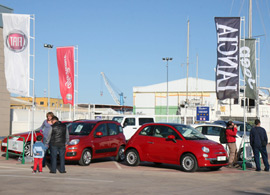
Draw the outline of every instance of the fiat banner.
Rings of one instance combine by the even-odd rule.
[[[256,50],[256,44],[255,39],[245,39],[245,41],[241,41],[240,54],[240,63],[243,76],[245,79],[246,86],[245,91],[245,96],[248,98],[255,100],[257,96],[256,77],[256,53],[255,48]]]
[[[6,78],[7,88],[9,92],[23,96],[29,96],[29,73],[30,63],[29,59],[30,49],[30,15],[12,14],[8,14],[4,13],[2,14],[3,22],[3,31],[4,53],[5,75]]]
[[[240,17],[215,17],[216,28],[217,34],[217,55],[216,78],[216,89],[217,99],[222,100],[229,98],[239,98],[239,48],[240,42],[239,44],[240,36]]]
[[[60,47],[56,48],[57,52],[57,60],[59,77],[60,89],[61,94],[63,101],[64,104],[68,104],[68,103],[72,105],[74,104],[74,58],[74,47],[72,46],[70,47]]]

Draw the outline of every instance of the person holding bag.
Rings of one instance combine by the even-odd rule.
[[[260,153],[261,153],[263,161],[265,167],[264,171],[269,171],[268,155],[266,147],[268,143],[268,140],[267,135],[265,129],[260,126],[261,124],[260,120],[256,118],[255,123],[256,126],[251,129],[250,136],[250,144],[253,150],[255,163],[256,165],[256,171],[261,171],[260,162]]]

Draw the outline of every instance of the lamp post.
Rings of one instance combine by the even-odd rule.
[[[53,47],[53,45],[49,44],[44,44],[44,47],[47,48],[48,48],[48,111],[50,111],[50,49],[54,48]]]
[[[165,57],[167,58],[162,58],[163,61],[167,61],[166,65],[167,71],[167,101],[166,112],[167,116],[169,114],[168,109],[168,61],[172,61],[173,59],[174,58]],[[167,120],[168,122],[168,117]]]

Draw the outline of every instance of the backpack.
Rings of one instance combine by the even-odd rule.
[[[226,133],[226,129],[225,128],[221,128],[219,140],[221,144],[227,143]]]

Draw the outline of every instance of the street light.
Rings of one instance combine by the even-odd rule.
[[[48,111],[50,111],[50,49],[54,48],[53,47],[53,45],[49,44],[44,44],[44,47],[47,48],[48,48]]]
[[[167,61],[166,67],[167,69],[167,101],[166,114],[168,115],[169,114],[168,111],[168,61],[172,61],[173,59],[174,58],[165,57],[167,58],[162,58],[163,61]],[[168,117],[167,120],[168,122]]]

